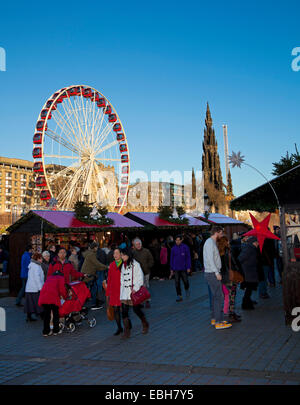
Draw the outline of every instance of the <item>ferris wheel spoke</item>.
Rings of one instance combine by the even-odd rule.
[[[54,140],[68,149],[75,153],[77,153],[79,154],[80,152],[77,146],[66,140],[49,128],[45,132],[46,136]]]
[[[93,104],[93,125],[91,131],[91,144],[90,146],[94,145],[94,135],[95,121],[96,123],[95,118],[95,109],[96,101],[94,101]],[[96,116],[97,118],[97,114],[98,116],[99,111],[97,111]]]
[[[77,142],[78,145],[83,146],[82,143],[81,138],[76,134],[74,129],[73,126],[68,125],[71,131],[71,139],[69,138],[70,140],[73,139],[73,141]],[[71,120],[72,113],[71,110],[69,110],[66,104],[62,103],[62,107],[68,120],[71,122],[73,122],[73,120]],[[58,112],[62,118],[63,120],[64,118],[59,111]],[[76,122],[74,126],[76,130]],[[66,109],[67,107],[68,111],[67,113]],[[75,111],[74,114],[76,115]]]
[[[96,139],[94,147],[99,142],[99,138],[101,138],[101,136],[100,134],[104,131],[108,124],[107,122],[105,129],[104,127],[103,131],[102,128],[105,116],[106,116],[105,112],[105,108],[102,108],[101,110],[102,115],[99,123],[95,131],[95,139]]]
[[[102,175],[97,164],[98,163],[94,163],[97,175],[96,177],[101,184],[101,186],[103,189],[104,195],[105,193],[105,198],[109,199],[107,188],[104,183],[102,179]]]
[[[84,136],[83,131],[79,122],[78,117],[77,111],[75,110],[72,104],[69,95],[67,98],[71,108],[73,112],[73,114],[76,119],[77,124],[78,128],[82,135],[84,141]],[[74,102],[75,104],[75,99]]]
[[[60,127],[62,131],[72,144],[75,140],[75,143],[79,146],[82,144],[76,135],[73,128],[69,126],[69,125],[63,116],[57,108],[56,112],[60,115],[61,119],[58,118],[60,117],[55,116],[55,113],[53,116],[54,120],[59,127]],[[64,121],[66,125],[69,130],[65,129],[65,125],[61,122]]]
[[[64,168],[58,172],[55,173],[50,175],[49,178],[49,182],[55,181],[58,178],[66,175],[70,173],[70,172],[74,172],[77,168],[76,166],[81,167],[79,166],[78,166],[78,162],[75,162],[70,165],[66,167],[62,167]]]
[[[103,161],[110,161],[121,162],[121,159],[117,158],[95,158],[95,160],[100,162],[101,163]]]
[[[99,116],[101,116],[102,112],[101,113],[101,108],[99,108],[96,114],[96,117],[94,118],[92,132],[92,138],[91,147],[94,149],[95,142],[97,141],[96,134],[97,134],[97,130],[99,123]]]
[[[59,155],[51,154],[53,155],[45,154],[44,153],[44,157],[50,158],[65,159],[74,159],[78,160],[80,158],[77,156],[73,156],[63,155]]]
[[[111,148],[117,144],[118,144],[118,141],[116,140],[106,145],[99,150],[97,150],[96,156]]]
[[[87,194],[90,195],[91,193],[91,178],[93,169],[93,165],[91,161],[89,162],[89,166],[85,180],[83,184],[83,194]]]
[[[87,137],[87,112],[83,102],[83,90],[81,87],[81,98],[80,96],[82,106],[82,110],[84,118],[84,136],[83,134],[86,143],[88,146]]]
[[[107,125],[103,131],[100,135],[99,139],[96,145],[95,144],[96,154],[100,150],[103,143],[110,133],[112,131],[113,127],[112,125],[107,124]]]
[[[58,200],[61,201],[62,206],[63,204],[64,206],[67,200],[71,201],[75,190],[76,190],[76,183],[78,182],[81,173],[84,169],[83,167],[79,167],[72,177],[67,181],[63,188],[60,192],[58,196]],[[70,208],[69,204],[67,208]]]

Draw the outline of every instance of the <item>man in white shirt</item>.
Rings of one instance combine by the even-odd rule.
[[[219,251],[217,246],[216,241],[223,236],[223,228],[220,226],[213,226],[211,232],[211,237],[207,239],[204,245],[203,251],[203,255],[205,274],[205,278],[208,284],[212,294],[212,317],[211,324],[215,326],[216,329],[224,329],[228,328],[232,326],[231,324],[224,321],[222,312],[224,300],[222,289],[222,282],[221,284],[222,277],[220,271],[222,266]]]

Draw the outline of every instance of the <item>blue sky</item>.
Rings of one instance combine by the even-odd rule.
[[[182,170],[201,169],[202,143],[206,105],[209,101],[218,143],[224,179],[225,175],[223,148],[222,124],[228,124],[229,151],[242,151],[248,162],[271,178],[272,163],[288,150],[293,151],[295,142],[299,141],[299,121],[300,73],[291,69],[292,49],[300,45],[299,6],[296,1],[280,2],[254,1],[250,3],[214,1],[210,3],[199,1],[180,2],[174,1],[153,1],[147,5],[137,1],[96,2],[54,1],[46,3],[32,1],[1,5],[0,16],[0,46],[6,49],[7,70],[0,73],[0,126],[1,146],[0,155],[32,160],[32,137],[39,112],[46,99],[56,90],[71,84],[88,84],[102,92],[114,104],[125,128],[130,148],[131,170]],[[265,182],[255,171],[245,167],[232,170],[234,193],[239,195]]]

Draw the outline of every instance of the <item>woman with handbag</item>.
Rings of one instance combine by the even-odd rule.
[[[141,309],[141,306],[134,303],[135,296],[147,291],[145,287],[143,287],[144,283],[144,275],[140,265],[133,257],[132,252],[126,248],[121,250],[121,256],[123,263],[121,269],[121,276],[120,299],[122,306],[122,316],[123,320],[124,330],[123,338],[129,338],[130,336],[131,323],[129,317],[129,309],[131,305],[134,312],[140,319],[143,327],[142,332],[144,334],[148,333],[149,325],[144,314]]]
[[[235,301],[239,277],[235,277],[240,274],[238,266],[231,251],[230,244],[228,238],[224,235],[217,241],[217,245],[219,250],[222,265],[221,269],[222,281],[222,288],[224,296],[224,304],[223,311],[225,316],[227,316],[230,323],[235,322],[241,322],[241,317],[235,313]]]
[[[121,305],[120,298],[121,273],[122,261],[120,249],[116,248],[113,252],[114,262],[110,263],[108,273],[106,292],[106,296],[108,300],[107,304],[113,308],[113,317],[117,324],[118,330],[113,334],[116,336],[123,332],[123,329],[121,323],[121,313],[120,309]]]

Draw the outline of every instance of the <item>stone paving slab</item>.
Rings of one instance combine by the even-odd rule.
[[[216,331],[210,324],[210,316],[207,287],[202,273],[197,273],[190,278],[191,286],[191,297],[180,303],[176,303],[174,281],[151,281],[152,307],[144,310],[150,324],[149,334],[142,335],[140,322],[134,314],[130,314],[133,324],[132,337],[125,342],[118,336],[113,336],[116,323],[107,321],[105,310],[94,311],[98,323],[93,329],[83,324],[72,334],[64,333],[59,336],[46,338],[42,337],[42,321],[27,324],[22,309],[15,307],[13,298],[0,298],[0,306],[5,307],[7,318],[7,332],[0,332],[0,384],[22,384],[26,385],[47,384],[118,384],[149,384],[153,385],[166,384],[194,384],[198,385],[213,384],[239,385],[300,384],[300,348],[299,335],[284,325],[281,285],[270,289],[270,300],[259,300],[256,294],[253,298],[259,302],[254,311],[241,311],[240,305],[243,292],[238,290],[237,301],[237,311],[242,314],[243,320],[228,330]]]

